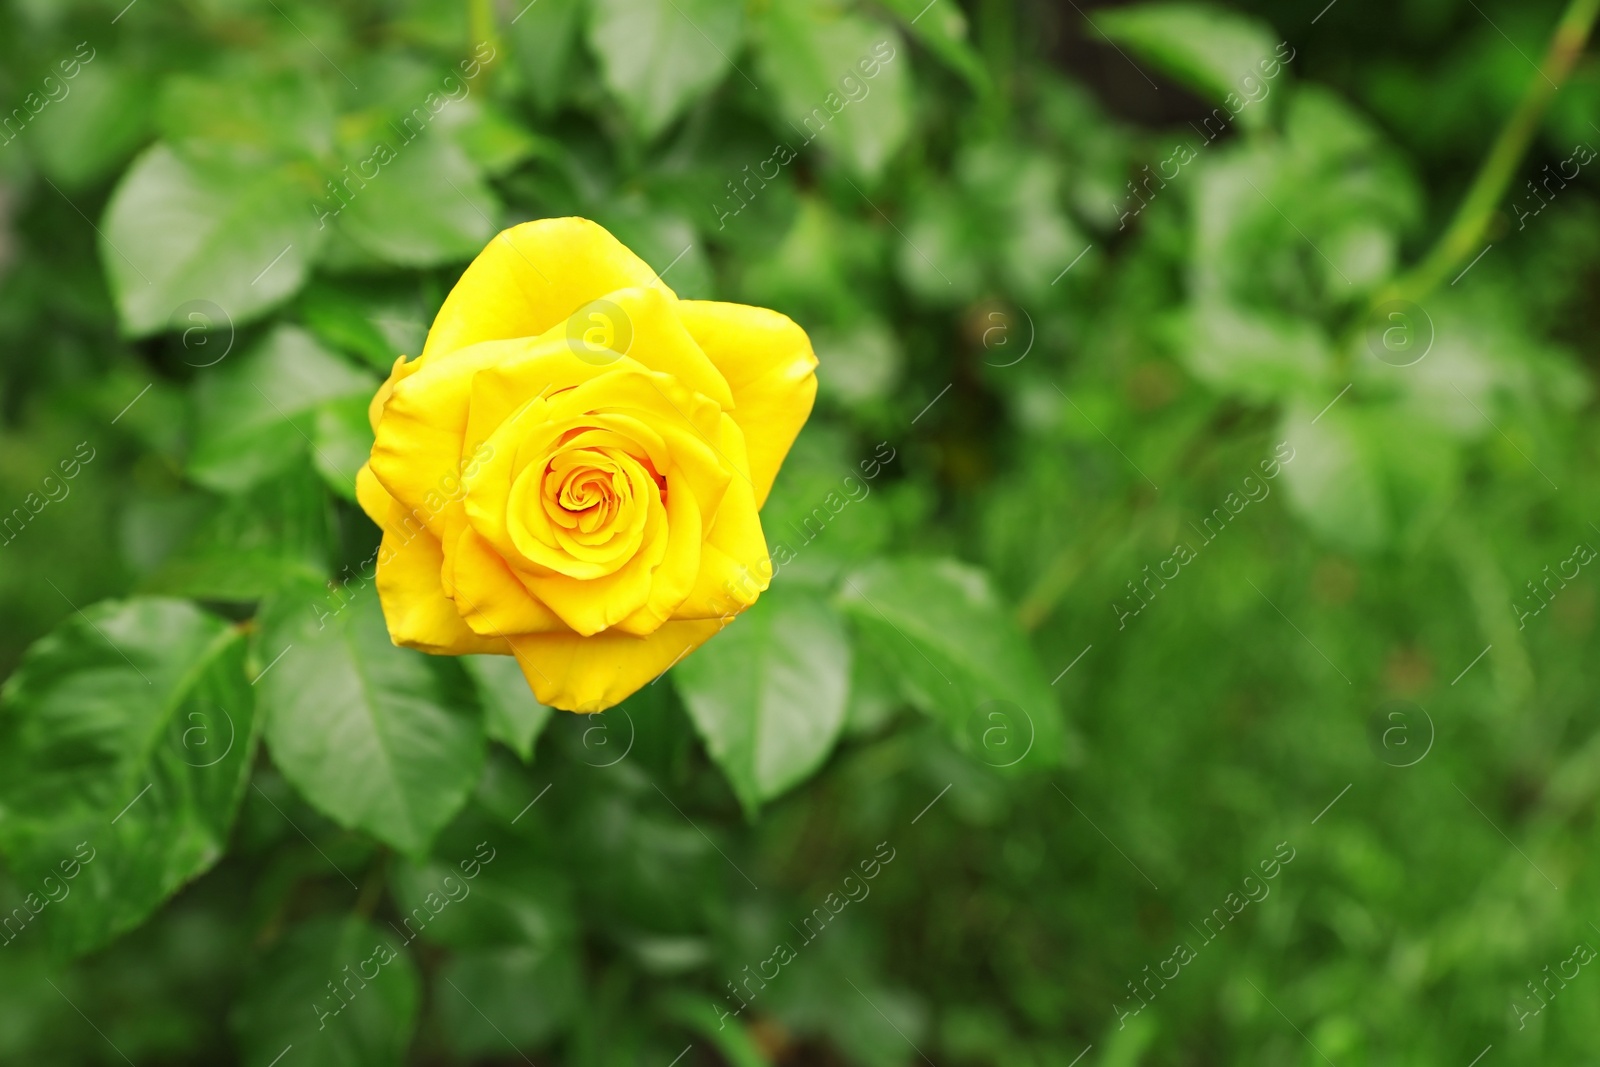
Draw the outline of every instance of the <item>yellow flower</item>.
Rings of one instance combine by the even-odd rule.
[[[651,268],[597,224],[577,217],[530,222],[500,233],[465,271],[435,319],[420,358],[399,360],[369,409],[377,440],[357,482],[360,505],[383,529],[375,580],[394,643],[436,654],[514,654],[536,696],[547,705],[574,711],[600,711],[621,701],[702,643],[765,590],[772,570],[758,512],[814,401],[816,360],[805,332],[780,313],[743,305],[678,299]]]

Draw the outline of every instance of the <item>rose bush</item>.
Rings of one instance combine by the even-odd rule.
[[[571,711],[599,711],[616,704],[697,647],[757,598],[772,572],[758,512],[814,401],[816,360],[806,333],[781,313],[744,305],[679,299],[644,262],[591,220],[562,218],[526,223],[499,234],[473,262],[443,304],[417,359],[400,358],[370,405],[375,444],[357,479],[358,501],[383,531],[376,582],[391,638],[401,645],[436,654],[513,654],[540,702]]]

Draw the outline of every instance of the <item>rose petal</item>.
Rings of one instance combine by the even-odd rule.
[[[510,645],[536,697],[542,704],[568,711],[595,712],[614,706],[664,672],[667,668],[714,635],[724,624],[718,620],[668,622],[643,638],[611,630],[588,637],[575,634],[542,634],[510,637]]]
[[[757,507],[763,505],[783,460],[812,410],[817,387],[814,369],[818,363],[806,333],[788,317],[772,310],[736,304],[704,301],[680,301],[676,308],[679,318],[727,381],[735,402],[731,414],[745,434]]]
[[[443,304],[429,332],[422,356],[424,360],[484,341],[535,337],[565,320],[586,303],[618,289],[642,287],[673,295],[649,266],[596,222],[571,217],[537,220],[500,232],[467,268]]]
[[[465,623],[452,601],[445,596],[439,579],[444,557],[438,540],[384,489],[365,464],[357,474],[357,498],[364,511],[384,530],[376,571],[376,585],[392,640],[397,644],[431,653],[454,654],[506,652],[508,647],[504,639],[480,636]]]

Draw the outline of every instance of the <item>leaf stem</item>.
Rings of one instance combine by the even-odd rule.
[[[1490,219],[1538,129],[1548,105],[1582,53],[1600,10],[1600,0],[1570,0],[1535,76],[1489,152],[1449,227],[1421,263],[1377,295],[1374,306],[1393,299],[1421,300],[1470,256],[1478,253]]]
[[[469,32],[476,43],[473,48],[486,43],[490,45],[493,51],[490,59],[483,62],[485,75],[499,57],[500,50],[503,46],[495,17],[492,0],[469,0],[468,14]],[[489,80],[485,77],[485,85]]]

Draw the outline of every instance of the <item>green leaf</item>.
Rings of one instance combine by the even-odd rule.
[[[1314,530],[1334,542],[1350,548],[1372,549],[1386,542],[1391,530],[1391,520],[1384,496],[1380,472],[1368,450],[1358,415],[1347,405],[1342,412],[1336,405],[1318,416],[1314,409],[1302,403],[1285,410],[1280,436],[1292,446],[1294,458],[1285,466],[1285,490],[1290,507]]]
[[[800,154],[815,139],[840,156],[851,171],[870,179],[876,177],[905,140],[911,125],[909,57],[898,31],[888,24],[807,0],[776,0],[766,13],[759,48],[761,81],[777,89],[781,115],[795,135],[791,148]]]
[[[577,1015],[582,1003],[583,977],[575,949],[569,944],[546,952],[521,946],[458,953],[439,973],[434,995],[446,1041],[457,1056],[468,1058],[492,1057],[508,1061],[517,1050],[539,1048],[565,1029]]]
[[[263,483],[248,492],[218,501],[184,544],[177,548],[144,583],[147,590],[171,595],[230,601],[251,601],[271,595],[288,584],[325,581],[332,539],[332,518],[324,492],[314,475],[303,467]]]
[[[911,560],[877,561],[847,576],[840,592],[841,604],[897,676],[905,699],[943,723],[959,748],[993,767],[1055,765],[1063,756],[1064,734],[1058,706],[1027,640],[1010,611],[1000,602],[984,573],[954,560]]]
[[[674,670],[674,682],[710,755],[724,771],[746,810],[752,812],[807,777],[824,761],[843,726],[850,676],[850,646],[843,622],[825,600],[809,592],[773,589]]]
[[[463,1056],[504,1055],[511,1047],[526,1048],[547,1042],[576,1016],[582,986],[577,925],[569,882],[552,865],[546,849],[494,831],[470,832],[471,816],[458,820],[434,850],[441,860],[400,866],[392,883],[404,937],[420,937],[455,950],[433,989],[447,1041]]]
[[[421,853],[467,800],[484,762],[484,736],[474,701],[458,666],[448,659],[396,647],[391,643],[375,591],[362,587],[337,597],[310,590],[303,596],[284,596],[264,611],[258,656],[266,672],[258,680],[266,740],[277,766],[308,801],[343,826],[360,829],[407,853]]]
[[[547,111],[562,103],[573,81],[568,75],[569,61],[574,52],[582,5],[580,0],[538,0],[529,3],[514,18],[507,31],[519,67],[540,107]]]
[[[263,166],[216,160],[203,164],[181,157],[165,144],[156,144],[137,158],[111,195],[101,227],[101,258],[108,275],[123,330],[132,337],[158,333],[184,304],[201,299],[219,306],[236,325],[258,316],[296,291],[303,282],[324,238],[309,202],[316,189],[308,171],[295,165]]]
[[[296,309],[300,319],[325,345],[358,356],[382,375],[388,376],[399,354],[419,354],[425,339],[427,326],[420,301],[405,299],[380,286],[345,280],[319,279],[309,284],[298,299]]]
[[[550,720],[552,709],[537,702],[514,656],[464,656],[460,661],[475,685],[485,713],[485,725],[488,736],[512,749],[525,763],[531,761],[535,742]]]
[[[1179,2],[1142,4],[1098,12],[1091,24],[1108,40],[1122,46],[1207,99],[1227,106],[1246,127],[1259,127],[1267,120],[1268,109],[1252,101],[1263,99],[1269,82],[1280,73],[1286,55],[1293,58],[1293,50],[1285,53],[1269,26],[1251,18],[1205,4]]]
[[[330,488],[353,503],[356,499],[355,484],[356,474],[369,457],[374,441],[374,435],[368,415],[370,399],[362,394],[332,400],[316,411],[312,437],[312,463]]]
[[[318,917],[294,928],[247,972],[250,977],[231,1021],[247,1067],[270,1067],[288,1052],[297,1067],[396,1067],[403,1063],[416,1026],[421,985],[416,966],[394,934],[359,919]]]
[[[595,0],[588,30],[589,43],[600,63],[603,78],[643,137],[650,138],[659,133],[695,99],[716,85],[725,75],[740,47],[743,30],[742,5],[734,0]]]
[[[32,134],[32,149],[43,171],[68,189],[82,186],[106,176],[135,149],[147,134],[150,90],[143,79],[109,57],[99,57],[79,67],[77,77],[63,81],[67,95],[60,101],[67,106],[53,107],[41,116]]]
[[[939,59],[962,76],[977,93],[985,95],[993,91],[993,82],[979,55],[970,43],[966,16],[958,4],[925,0],[883,0],[884,6],[893,12],[911,34]]]
[[[727,1012],[719,1009],[715,1001],[709,1001],[704,997],[680,992],[669,996],[663,1003],[663,1012],[710,1043],[731,1067],[772,1067],[772,1062],[752,1033],[751,1028],[737,1021],[730,1026]]]
[[[852,737],[869,736],[883,731],[903,706],[897,679],[882,661],[872,656],[853,656],[853,667],[844,727],[845,735]]]
[[[612,202],[595,211],[595,218],[631,250],[661,271],[670,268],[673,290],[685,299],[708,299],[713,296],[715,284],[710,262],[693,226],[683,217],[652,207],[642,198],[614,198]]]
[[[1213,300],[1197,301],[1169,322],[1169,335],[1185,366],[1198,378],[1222,392],[1239,395],[1259,403],[1310,395],[1325,384],[1333,361],[1330,346],[1318,326],[1303,319],[1267,310],[1248,310]]]
[[[548,149],[550,142],[534,134],[498,107],[480,100],[466,100],[446,111],[441,117],[440,126],[463,151],[472,164],[486,175],[499,177],[514,169],[520,162]]]
[[[1394,404],[1367,405],[1347,396],[1321,413],[1305,401],[1290,406],[1284,413],[1279,435],[1293,448],[1294,459],[1284,465],[1285,487],[1290,508],[1324,539],[1343,548],[1369,551],[1407,537],[1415,540],[1446,512],[1456,493],[1460,461],[1447,430]]]
[[[399,134],[378,147],[364,141],[347,174],[340,175],[340,195],[327,194],[318,201],[319,211],[326,210],[344,238],[378,261],[420,268],[467,260],[476,255],[495,233],[500,206],[479,170],[459,145],[442,135],[428,131],[407,140]]]
[[[203,375],[195,390],[196,430],[187,472],[199,483],[223,492],[245,488],[296,464],[311,446],[311,435],[315,427],[314,410],[324,402],[343,397],[371,397],[377,386],[372,376],[349,365],[319,344],[310,334],[294,326],[278,326],[251,350]],[[353,478],[355,470],[340,471]],[[331,456],[322,461],[332,467]]]
[[[17,876],[54,897],[35,918],[58,951],[75,954],[95,949],[145,920],[163,901],[222,857],[255,750],[254,694],[244,677],[245,643],[237,629],[183,601],[142,598],[99,603],[72,617],[32,646],[0,695],[0,842]]]
[[[576,941],[577,930],[569,886],[536,847],[497,833],[471,844],[478,833],[466,833],[467,817],[453,825],[434,850],[441,859],[421,864],[401,863],[392,883],[403,935],[410,940],[420,936],[435,944],[463,951],[518,947],[548,954]]]
[[[319,81],[305,70],[259,70],[246,63],[224,67],[215,78],[179,73],[165,81],[156,117],[162,138],[186,156],[207,159],[224,156],[244,161],[273,162],[324,157],[333,149],[334,116],[332,103]]]

